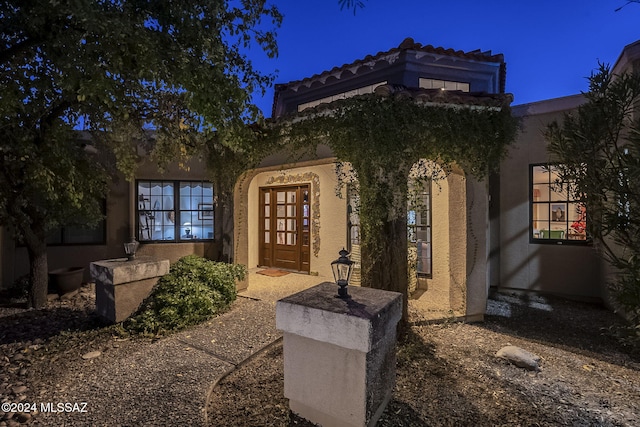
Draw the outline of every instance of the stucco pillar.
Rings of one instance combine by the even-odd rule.
[[[467,268],[467,216],[466,193],[466,180],[463,173],[451,173],[447,179],[449,190],[449,261],[450,283],[449,291],[451,308],[456,316],[466,316]]]
[[[489,219],[488,190],[486,182],[480,182],[474,179],[467,179],[466,201],[467,223],[466,284],[466,321],[483,321],[486,310],[488,294],[489,268]]]
[[[395,363],[396,326],[402,315],[402,297],[400,293],[360,287],[349,287],[350,299],[337,298],[337,284],[326,282],[278,301],[276,308],[276,327],[284,333],[284,395],[289,399],[291,410],[310,421],[325,426],[374,426],[390,399],[395,381]]]

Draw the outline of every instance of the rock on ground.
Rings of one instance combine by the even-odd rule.
[[[540,357],[521,348],[513,345],[503,346],[496,354],[496,357],[507,360],[517,366],[532,371],[539,371],[541,358]]]

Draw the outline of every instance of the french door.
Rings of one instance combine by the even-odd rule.
[[[303,185],[280,187],[266,187],[260,188],[260,222],[259,231],[260,237],[259,260],[260,265],[306,272],[310,272],[310,197],[309,184]]]

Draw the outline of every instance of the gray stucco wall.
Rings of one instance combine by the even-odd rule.
[[[529,234],[530,210],[529,198],[530,190],[529,165],[536,163],[544,163],[550,160],[542,132],[546,124],[556,119],[561,120],[564,112],[576,108],[582,101],[582,96],[578,95],[518,106],[514,107],[514,115],[522,118],[522,129],[506,160],[501,164],[499,198],[500,202],[499,275],[499,283],[493,285],[503,290],[533,291],[589,300],[597,300],[604,299],[603,263],[593,246],[585,246],[530,243]]]

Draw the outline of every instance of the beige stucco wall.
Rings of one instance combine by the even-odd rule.
[[[312,198],[310,203],[312,222],[319,207],[319,233],[311,235],[310,271],[326,277],[332,277],[331,262],[338,257],[338,251],[346,246],[346,199],[336,196],[337,179],[333,159],[320,160],[298,163],[296,167],[284,169],[277,166],[262,168],[254,171],[240,179],[236,188],[235,213],[235,262],[246,264],[250,268],[258,267],[259,243],[258,221],[259,217],[259,187],[290,185],[305,183],[310,184]],[[316,236],[320,238],[317,241],[317,255],[314,251],[313,243]],[[319,206],[315,202],[319,200]]]
[[[433,313],[435,317],[456,316],[472,320],[482,320],[486,309],[487,281],[487,234],[488,230],[487,211],[487,190],[486,183],[465,177],[461,170],[457,169],[445,179],[434,183],[432,187],[432,278],[420,279],[417,291],[414,295],[416,306]]]
[[[488,201],[488,184],[486,180],[480,181],[470,178],[466,180],[466,207],[467,217],[466,256],[466,301],[466,317],[470,320],[481,320],[486,310],[488,291],[489,246],[488,241],[489,232]]]
[[[450,258],[450,241],[449,236],[450,224],[449,209],[448,207],[450,194],[449,179],[433,183],[431,192],[432,238],[432,278],[419,280],[419,289],[424,292],[420,298],[434,307],[442,307],[446,310],[451,309],[450,293],[451,281]]]
[[[603,295],[602,262],[592,246],[540,244],[530,243],[529,233],[530,211],[529,199],[530,187],[529,168],[531,164],[548,162],[549,158],[542,132],[545,125],[555,119],[561,120],[564,112],[576,107],[582,100],[582,96],[573,96],[514,107],[514,113],[523,117],[522,128],[516,143],[510,150],[508,158],[501,164],[500,183],[500,282],[498,288],[522,291],[534,291],[588,299],[600,299]]]
[[[123,242],[129,241],[135,215],[135,186],[121,176],[111,182],[106,205],[106,243],[101,245],[72,245],[50,246],[48,250],[48,270],[79,266],[85,267],[84,281],[90,280],[89,264],[94,261],[124,257]],[[0,233],[1,287],[10,287],[16,279],[29,273],[28,255],[25,247],[15,245],[10,235],[6,231]],[[171,260],[172,264],[181,257],[190,254],[196,254],[210,258],[214,255],[216,243],[208,242],[141,244],[138,254]],[[206,180],[205,166],[202,162],[195,160],[188,163],[188,170],[172,165],[163,173],[159,172],[154,164],[150,162],[141,163],[136,173],[136,179]]]

